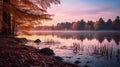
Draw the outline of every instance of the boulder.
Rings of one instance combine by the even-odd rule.
[[[58,56],[54,56],[55,61],[54,64],[57,64],[63,61],[63,58]]]
[[[49,48],[44,48],[38,51],[38,53],[40,53],[50,56],[54,56],[55,54],[53,50]]]

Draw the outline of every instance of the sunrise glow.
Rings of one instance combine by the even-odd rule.
[[[90,20],[95,21],[97,21],[100,17],[105,18],[103,19],[107,21],[110,17],[110,19],[114,20],[116,16],[120,16],[120,7],[119,9],[120,3],[119,5],[120,1],[120,0],[61,0],[61,4],[59,5],[53,5],[52,8],[48,9],[48,13],[56,15],[52,17],[54,19],[51,21],[43,21],[42,23],[43,27],[45,25],[51,26],[52,25],[56,25],[57,23],[66,22],[68,21],[69,22],[77,21],[83,19],[86,21]]]

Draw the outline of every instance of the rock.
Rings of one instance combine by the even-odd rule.
[[[69,56],[68,56],[65,58],[73,58]]]
[[[85,65],[83,66],[85,67],[89,67],[91,66]]]
[[[63,58],[58,56],[56,56],[54,57],[55,61],[54,64],[58,64],[63,61]]]
[[[41,40],[39,39],[37,39],[33,42],[39,45],[40,42],[41,44]]]
[[[87,61],[86,63],[91,63],[91,61]]]
[[[15,42],[13,41],[18,42],[19,39],[14,38],[8,39],[10,38],[0,38],[0,48],[1,46],[0,53],[0,67],[78,67],[75,65],[70,63],[62,62],[55,64],[53,63],[57,61],[53,58],[55,57],[47,56],[42,54],[38,54],[38,52],[35,52],[40,50],[29,46],[21,45],[17,45],[19,44],[13,43]],[[54,52],[53,51],[49,49],[49,51],[50,51]],[[10,42],[12,41],[12,43],[8,43]],[[48,51],[48,48],[47,49]]]
[[[58,67],[83,67],[81,66],[80,66],[68,63],[69,62],[65,62],[63,63]],[[58,65],[58,64],[57,63],[57,65]]]
[[[25,38],[18,38],[17,41],[20,43],[25,44],[29,41]]]
[[[76,58],[79,59],[81,58]]]
[[[53,57],[58,61],[63,61],[63,58],[58,56]]]
[[[76,61],[73,63],[77,64],[82,63],[80,61]]]
[[[54,56],[55,54],[53,50],[49,48],[44,48],[38,51],[38,53],[40,53],[50,56]]]

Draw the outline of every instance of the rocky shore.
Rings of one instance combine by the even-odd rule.
[[[58,58],[59,60],[59,57],[55,57],[55,58],[44,54],[39,52],[41,50],[37,49],[33,48],[34,47],[25,46],[25,45],[21,43],[21,39],[16,38],[7,36],[1,36],[0,34],[0,67],[77,67],[79,66],[75,65],[65,62],[59,62],[55,59]]]

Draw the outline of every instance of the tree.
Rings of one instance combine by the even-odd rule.
[[[94,24],[94,30],[98,30],[99,28],[99,22],[97,20]]]
[[[88,21],[87,26],[87,30],[94,30],[94,22],[92,21]]]
[[[85,30],[85,24],[86,24],[84,20],[83,19],[80,21],[78,21],[78,26],[79,24],[78,29],[81,30]]]
[[[106,30],[111,30],[112,28],[112,20],[111,19],[107,19],[109,20],[107,21],[105,27],[106,25]]]
[[[114,30],[120,30],[120,19],[118,15],[114,21],[113,26]]]
[[[2,7],[3,9],[2,5],[2,3],[3,5],[2,0],[0,0],[0,33],[2,29]]]
[[[94,26],[95,30],[104,30],[105,28],[105,22],[101,17],[99,20],[94,23]]]
[[[7,34],[10,33],[11,33],[11,28],[10,17],[10,13],[7,13],[4,8],[6,8],[5,5],[5,3],[10,4],[10,0],[3,0],[3,23],[4,21],[3,25],[2,29],[3,27],[2,32]]]
[[[103,18],[100,18],[98,22],[99,24],[99,30],[104,30],[105,28],[105,20],[104,22]]]
[[[70,30],[71,24],[70,22],[66,22],[65,24],[67,31],[69,28]]]
[[[73,30],[78,30],[78,22],[72,22],[70,29]]]
[[[14,30],[14,26],[15,28],[17,24],[18,29],[19,28],[29,29],[30,27],[34,27],[34,25],[36,25],[40,23],[42,19],[43,20],[51,20],[51,18],[49,18],[53,15],[47,14],[47,13],[46,9],[52,5],[50,4],[58,4],[61,2],[58,0],[3,0],[3,23],[4,21],[3,26],[3,32],[9,34]]]

